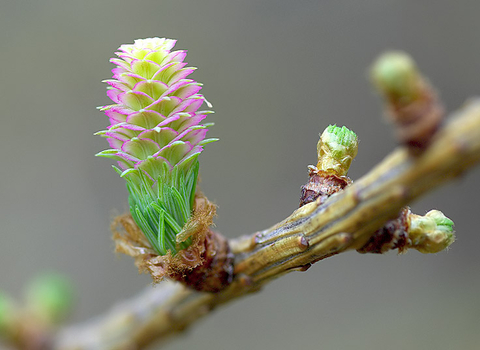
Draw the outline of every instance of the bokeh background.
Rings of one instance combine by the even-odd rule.
[[[380,102],[367,79],[368,66],[385,49],[408,50],[441,93],[448,110],[456,109],[469,97],[480,93],[480,2],[476,0],[408,1],[393,0],[341,1],[267,0],[222,1],[86,0],[0,0],[0,200],[0,288],[20,299],[23,286],[41,271],[57,271],[70,275],[78,291],[72,322],[85,321],[149,285],[149,276],[139,275],[130,257],[114,255],[109,226],[110,218],[127,209],[127,193],[123,182],[110,167],[111,161],[93,156],[108,145],[93,133],[107,126],[107,118],[94,107],[109,103],[101,80],[111,77],[109,59],[118,46],[138,38],[161,36],[178,39],[176,48],[190,50],[186,61],[200,69],[192,76],[204,84],[203,94],[213,103],[216,114],[209,119],[217,123],[208,134],[222,140],[209,146],[201,158],[201,189],[219,206],[216,227],[229,238],[267,228],[287,216],[298,206],[299,188],[307,179],[307,165],[315,162],[317,135],[331,122],[354,129],[360,138],[360,152],[351,169],[350,176],[358,179],[396,146],[391,127],[382,118]],[[271,283],[263,291],[216,311],[180,338],[168,344],[164,349],[281,349],[304,348],[339,349],[478,349],[480,338],[480,238],[478,227],[480,203],[479,169],[475,170],[413,204],[413,209],[420,214],[437,207],[454,220],[459,238],[449,251],[427,256],[414,251],[401,256],[393,252],[384,256],[362,255],[352,252],[321,261],[305,273],[293,273]]]

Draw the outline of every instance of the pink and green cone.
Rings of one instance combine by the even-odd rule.
[[[183,62],[187,51],[171,51],[177,41],[163,38],[136,39],[134,44],[120,46],[117,57],[109,60],[118,66],[112,70],[114,78],[106,81],[109,85],[107,93],[114,103],[101,108],[109,118],[110,124],[108,129],[96,133],[106,138],[111,148],[96,155],[117,160],[118,165],[115,169],[127,182],[130,210],[134,219],[158,254],[163,255],[169,251],[173,254],[189,245],[189,240],[177,245],[176,237],[190,217],[192,212],[198,175],[198,157],[206,144],[217,140],[206,138],[207,127],[213,124],[200,124],[211,111],[198,111],[204,102],[209,105],[203,95],[199,94],[202,85],[188,77],[195,69]]]

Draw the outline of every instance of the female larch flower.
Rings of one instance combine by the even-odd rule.
[[[134,44],[122,45],[116,53],[118,57],[109,60],[117,66],[112,70],[114,78],[104,81],[109,84],[107,94],[114,104],[101,107],[111,122],[107,129],[96,133],[106,138],[111,148],[96,155],[111,158],[118,162],[118,167],[113,167],[127,182],[131,215],[157,253],[164,256],[169,251],[174,255],[179,250],[188,247],[190,241],[178,242],[176,238],[191,216],[194,203],[199,164],[197,159],[204,145],[217,139],[206,139],[207,127],[212,124],[201,124],[210,111],[198,111],[204,102],[210,107],[204,96],[200,94],[201,84],[187,77],[196,69],[184,62],[186,51],[171,51],[177,41],[163,38],[136,39]]]

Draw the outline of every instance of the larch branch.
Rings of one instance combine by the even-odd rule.
[[[76,325],[59,332],[54,340],[54,347],[60,349],[134,349],[143,348],[155,341],[165,341],[188,327],[220,305],[258,290],[269,281],[293,270],[305,270],[314,262],[348,250],[361,248],[376,230],[388,220],[396,217],[403,207],[425,193],[458,176],[479,162],[480,158],[480,98],[472,101],[450,118],[448,124],[436,134],[430,146],[420,156],[412,156],[405,147],[398,148],[377,166],[362,178],[322,203],[312,202],[298,209],[288,218],[269,229],[233,240],[229,243],[235,255],[235,280],[227,289],[218,293],[203,293],[194,291],[173,282],[165,282],[154,288],[148,288],[145,292],[122,304],[117,305],[109,314],[83,325]]]

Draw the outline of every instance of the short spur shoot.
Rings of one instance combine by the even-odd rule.
[[[119,250],[136,257],[139,268],[148,270],[159,279],[167,271],[172,259],[177,258],[177,265],[181,265],[181,257],[178,253],[193,244],[195,229],[202,225],[208,229],[215,209],[203,196],[202,206],[207,212],[208,219],[200,218],[200,225],[194,222],[193,215],[198,197],[196,193],[199,166],[198,157],[206,144],[218,140],[205,137],[210,124],[202,123],[211,110],[199,110],[204,104],[211,107],[200,92],[202,85],[187,77],[196,70],[185,63],[186,51],[171,51],[177,41],[163,38],[136,39],[134,44],[122,45],[116,53],[118,57],[109,60],[117,66],[112,70],[114,79],[104,80],[109,85],[107,94],[114,103],[100,108],[111,121],[107,129],[96,133],[108,140],[110,148],[96,155],[113,159],[119,164],[113,168],[126,180],[129,197],[130,212],[135,224],[126,225],[133,230],[139,228],[149,243],[142,242],[136,231],[121,242]],[[151,256],[169,256],[163,260],[145,263]],[[197,249],[198,260],[193,265],[206,260],[205,256]],[[152,265],[161,265],[162,272],[151,272]],[[175,273],[183,274],[183,270],[177,266]],[[205,242],[197,242],[201,247]]]

